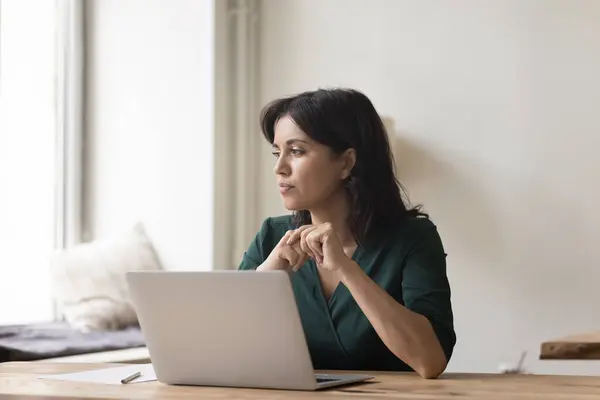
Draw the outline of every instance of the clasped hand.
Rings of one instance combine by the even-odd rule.
[[[297,229],[288,231],[282,238],[273,250],[263,265],[263,269],[281,269],[291,271],[297,271],[310,257],[314,260],[319,268],[331,271],[341,269],[349,259],[345,253],[337,235],[329,223],[315,225],[305,225]]]

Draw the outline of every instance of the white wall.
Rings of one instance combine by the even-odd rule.
[[[181,0],[170,2],[158,0],[97,0],[88,2],[88,29],[87,158],[89,171],[86,176],[86,217],[90,238],[109,236],[126,229],[139,220],[145,224],[165,266],[172,269],[211,269],[213,258],[214,172],[214,67],[215,59],[214,0]]]
[[[496,371],[499,362],[516,362],[522,350],[530,352],[524,366],[535,372],[600,373],[598,362],[554,362],[537,360],[540,342],[564,334],[599,329],[600,279],[600,214],[599,159],[600,137],[600,23],[600,1],[508,1],[290,0],[263,0],[261,20],[261,101],[321,86],[351,86],[365,91],[382,114],[393,119],[400,177],[415,202],[423,202],[437,224],[446,246],[459,341],[449,371]],[[260,218],[283,211],[274,183],[271,157],[264,145]]]

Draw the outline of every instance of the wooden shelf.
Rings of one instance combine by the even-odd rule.
[[[573,335],[541,343],[540,359],[545,360],[600,360],[600,331],[584,333]]]

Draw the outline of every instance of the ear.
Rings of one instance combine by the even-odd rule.
[[[356,162],[356,151],[352,148],[348,148],[350,149],[345,150],[343,154],[340,157],[343,163],[343,167],[341,172],[342,174],[341,179],[344,180],[349,177],[354,166]]]

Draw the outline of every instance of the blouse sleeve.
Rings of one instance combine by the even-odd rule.
[[[238,270],[254,270],[264,262],[269,253],[266,252],[271,250],[266,248],[269,246],[266,242],[269,236],[270,228],[270,218],[266,218],[263,222],[259,231],[249,245],[248,249],[244,252],[241,263],[238,267]]]
[[[404,263],[402,281],[402,297],[405,307],[428,318],[444,351],[447,361],[450,360],[456,341],[453,319],[453,313],[451,303],[451,293],[446,271],[446,256],[436,225],[430,224],[427,228],[419,233],[417,239],[404,258]]]

